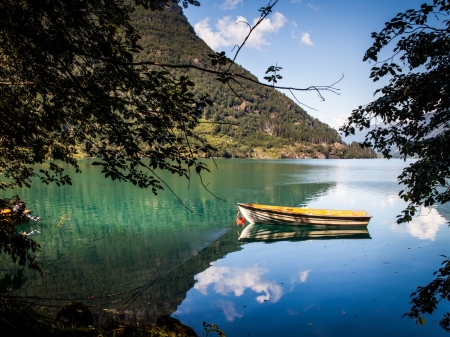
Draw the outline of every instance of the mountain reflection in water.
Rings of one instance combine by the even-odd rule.
[[[240,251],[243,245],[253,242],[297,241],[316,240],[351,239],[371,239],[367,227],[343,228],[334,228],[306,227],[275,225],[253,225],[246,226],[238,237],[234,229],[226,232],[215,241],[174,269],[161,279],[146,288],[136,292],[132,304],[128,303],[124,306],[122,300],[115,306],[108,306],[112,308],[116,308],[121,312],[128,312],[124,308],[134,308],[129,313],[147,321],[154,321],[161,315],[169,315],[176,311],[178,306],[186,299],[186,295],[189,290],[195,289],[206,295],[208,285],[218,282],[218,278],[225,283],[219,292],[224,295],[233,293],[237,296],[241,295],[245,289],[252,289],[259,294],[256,300],[260,303],[267,301],[274,303],[280,299],[282,294],[280,286],[264,279],[268,269],[255,266],[248,268],[222,268],[213,265],[230,253]],[[304,271],[300,279],[306,279],[308,271]],[[221,304],[225,306],[226,301]],[[241,276],[246,281],[241,280]],[[225,312],[235,312],[229,310]]]
[[[276,241],[295,241],[318,240],[347,239],[371,239],[368,229],[365,227],[354,227],[350,228],[334,227],[311,227],[284,225],[275,225],[251,224],[244,229],[240,234],[239,239],[240,242],[264,242],[268,243]]]

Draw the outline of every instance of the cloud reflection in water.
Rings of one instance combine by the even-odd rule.
[[[206,296],[209,285],[213,285],[214,292],[225,296],[232,292],[236,296],[241,296],[247,288],[259,294],[263,293],[255,299],[260,303],[267,301],[274,303],[278,301],[283,294],[283,289],[273,281],[268,281],[263,278],[264,274],[268,273],[268,269],[256,266],[244,268],[232,267],[219,267],[214,265],[195,276],[196,282],[194,288]]]
[[[225,316],[227,321],[232,322],[236,318],[242,318],[243,314],[242,313],[238,313],[233,302],[224,300],[217,300],[214,304],[223,312]]]
[[[399,224],[393,223],[391,227],[392,230],[399,233],[409,233],[411,236],[416,237],[422,240],[428,240],[435,241],[436,235],[441,227],[446,226],[447,222],[445,218],[434,208],[428,210],[423,210],[420,216],[414,217],[412,221],[406,224],[397,225]]]

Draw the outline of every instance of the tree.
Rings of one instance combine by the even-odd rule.
[[[406,201],[407,205],[402,215],[398,215],[398,223],[408,222],[423,207],[430,207],[436,204],[449,202],[450,198],[450,68],[450,0],[434,0],[432,5],[424,4],[417,10],[411,9],[399,14],[385,25],[384,29],[378,33],[372,33],[373,45],[366,51],[363,61],[374,61],[370,76],[375,81],[390,75],[389,83],[376,91],[379,97],[372,102],[353,111],[347,122],[341,129],[346,135],[355,133],[355,129],[363,130],[371,127],[365,138],[364,146],[371,145],[389,159],[392,147],[397,147],[404,158],[415,155],[419,159],[405,168],[398,178],[399,183],[404,186],[404,190],[400,191],[399,196]],[[419,287],[417,297],[413,299],[414,306],[408,315],[417,319],[421,323],[425,322],[419,313],[432,312],[437,302],[436,297],[442,295],[439,300],[450,300],[448,293],[450,282],[447,269],[440,279],[426,287]],[[379,61],[379,55],[393,44],[393,50],[385,60]],[[450,323],[447,315],[441,322],[442,326],[448,328]],[[440,288],[436,284],[445,285]]]
[[[355,128],[362,130],[374,123],[374,127],[366,136],[365,145],[373,144],[374,148],[382,152],[385,157],[389,158],[392,147],[397,147],[403,157],[416,156],[420,159],[408,166],[399,177],[399,182],[406,187],[399,195],[409,204],[398,219],[399,223],[410,221],[412,217],[422,206],[429,207],[437,203],[447,203],[450,199],[450,186],[447,180],[450,175],[450,149],[448,145],[450,138],[450,80],[450,22],[448,18],[450,11],[450,2],[446,0],[434,0],[434,5],[423,4],[419,10],[410,10],[399,14],[387,24],[380,33],[371,33],[375,41],[365,54],[364,61],[369,60],[376,61],[370,76],[375,82],[387,75],[393,76],[387,85],[375,91],[382,95],[374,101],[353,111],[347,123],[341,129],[346,135],[355,133]],[[378,54],[391,43],[396,43],[392,56],[383,61],[378,61]],[[434,15],[436,27],[430,26],[427,21],[430,15]],[[397,57],[401,66],[395,63]],[[405,69],[409,72],[403,75]]]
[[[198,153],[211,151],[211,147],[192,132],[207,101],[195,99],[189,90],[194,84],[186,77],[174,78],[165,71],[156,71],[146,66],[133,64],[133,56],[139,52],[138,35],[128,20],[133,8],[122,1],[111,0],[67,1],[25,1],[5,0],[0,5],[0,135],[0,172],[7,180],[0,181],[0,190],[30,185],[32,178],[38,176],[44,183],[71,184],[70,176],[65,175],[60,163],[65,161],[80,172],[74,154],[81,146],[91,156],[101,158],[102,172],[114,180],[128,181],[141,187],[150,187],[155,194],[164,185],[155,172],[157,168],[188,177],[190,168],[194,168],[197,173],[207,170],[206,165],[197,161]],[[39,266],[31,252],[39,251],[39,244],[18,233],[7,218],[0,217],[0,252],[10,255],[13,261],[40,271]],[[161,10],[171,0],[135,0],[136,4],[155,10]],[[33,164],[50,161],[49,170],[34,171]],[[1,198],[1,208],[11,208],[14,204]],[[183,6],[200,4],[195,0],[182,0]]]
[[[114,180],[128,181],[141,187],[151,187],[154,193],[162,188],[161,181],[153,171],[157,168],[188,177],[188,171],[181,162],[201,173],[207,167],[196,161],[199,152],[208,152],[211,148],[192,132],[206,102],[196,100],[188,89],[194,85],[187,77],[173,78],[165,71],[155,71],[144,65],[133,65],[133,55],[139,51],[138,36],[128,20],[132,8],[116,0],[64,1],[10,1],[2,2],[2,15],[0,19],[0,128],[2,132],[0,139],[0,170],[11,182],[0,182],[1,189],[19,186],[29,186],[32,176],[40,176],[43,182],[70,183],[70,179],[56,161],[67,162],[79,170],[74,155],[77,146],[82,146],[90,156],[102,158],[103,172]],[[169,1],[136,0],[136,3],[156,10]],[[49,170],[36,173],[30,165],[51,160]],[[199,4],[193,0],[184,0],[184,4]]]

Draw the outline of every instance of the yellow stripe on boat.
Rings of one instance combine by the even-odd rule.
[[[361,210],[342,210],[320,209],[314,209],[295,207],[277,206],[257,204],[250,204],[238,203],[240,211],[247,220],[251,223],[279,224],[281,223],[297,225],[312,225],[345,226],[367,226],[372,216],[365,211]]]
[[[356,210],[341,210],[319,209],[314,209],[294,207],[272,206],[267,205],[255,204],[251,204],[253,207],[264,210],[271,210],[281,212],[296,213],[300,214],[315,215],[341,216],[365,216],[369,214],[366,211]]]

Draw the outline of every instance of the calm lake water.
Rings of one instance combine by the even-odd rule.
[[[399,188],[396,178],[409,162],[380,160],[217,160],[218,170],[212,165],[212,173],[203,177],[212,195],[200,187],[196,177],[190,184],[171,176],[163,176],[175,193],[193,213],[185,209],[168,189],[155,197],[150,191],[104,179],[97,167],[90,166],[91,160],[81,161],[82,174],[73,175],[73,186],[51,187],[37,183],[30,189],[17,191],[30,209],[43,218],[41,223],[24,225],[20,229],[27,231],[38,229],[41,233],[31,236],[43,246],[40,257],[46,277],[29,280],[21,295],[40,296],[39,303],[59,307],[72,299],[78,299],[91,307],[99,318],[104,311],[123,313],[153,322],[160,314],[169,314],[195,329],[199,335],[203,335],[202,322],[217,324],[228,336],[271,336],[275,335],[310,336],[440,336],[447,335],[437,322],[449,308],[447,301],[433,316],[427,315],[425,327],[418,326],[410,319],[402,316],[410,307],[410,294],[420,285],[427,285],[442,262],[441,254],[448,254],[450,209],[446,205],[427,210],[409,224],[397,225],[395,219],[405,205],[398,197]],[[331,233],[278,227],[278,240],[264,240],[256,236],[238,237],[243,230],[235,225],[236,202],[252,202],[315,208],[362,209],[373,215],[366,233],[349,235],[344,232]],[[270,232],[270,228],[252,227],[246,232]],[[0,269],[8,269],[7,264],[1,263]]]

